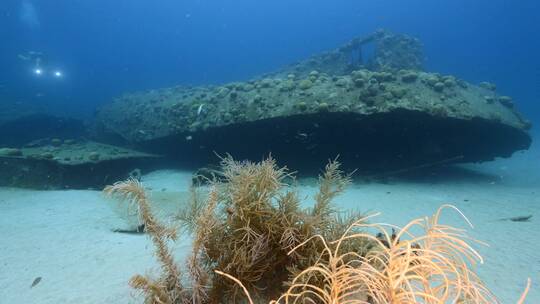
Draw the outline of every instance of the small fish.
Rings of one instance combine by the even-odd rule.
[[[136,228],[131,230],[121,229],[114,229],[113,232],[128,234],[144,234],[145,232],[145,226],[143,223]]]
[[[199,105],[197,112],[197,116],[199,116],[202,112],[204,105],[205,104],[200,104],[202,105]]]
[[[41,282],[42,278],[43,277],[38,277],[36,278],[35,278],[30,287],[31,288],[35,287],[37,285]]]
[[[533,215],[528,215],[524,216],[519,216],[515,217],[503,218],[499,219],[499,221],[505,221],[522,222],[529,222]]]

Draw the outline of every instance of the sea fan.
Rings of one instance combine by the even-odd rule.
[[[449,205],[442,205],[433,216],[414,220],[401,229],[387,224],[365,224],[369,217],[363,218],[352,224],[338,240],[329,243],[320,235],[313,236],[291,250],[290,254],[309,243],[318,240],[324,245],[324,249],[316,263],[297,274],[288,290],[272,303],[372,304],[451,303],[495,304],[499,303],[495,296],[488,290],[472,269],[476,263],[482,263],[482,258],[468,242],[479,243],[467,235],[465,230],[439,223],[441,212],[446,209],[453,209],[463,216],[466,222],[471,224],[456,207]],[[365,256],[352,252],[341,252],[344,243],[359,238],[366,238],[376,243],[378,247]],[[517,304],[523,303],[530,287],[530,279],[526,288]],[[219,271],[217,273],[226,277],[241,285],[240,281],[229,275]],[[323,285],[311,282],[314,277],[323,277]],[[378,233],[374,235],[364,232],[358,232],[358,229],[366,230],[375,229]],[[420,227],[424,233],[416,236],[411,232]]]
[[[125,180],[127,181],[118,182],[111,186],[107,186],[104,191],[107,195],[116,197],[123,200],[127,200],[129,204],[137,209],[140,219],[153,242],[156,249],[156,255],[162,267],[163,273],[161,279],[155,280],[139,275],[134,276],[130,281],[131,286],[142,291],[146,296],[146,302],[151,304],[180,303],[184,289],[181,283],[181,279],[180,272],[167,246],[167,240],[176,240],[176,230],[167,227],[158,222],[151,211],[149,202],[143,186],[138,180],[132,179]]]

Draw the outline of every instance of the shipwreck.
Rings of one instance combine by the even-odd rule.
[[[512,98],[498,93],[494,84],[482,83],[475,85],[453,76],[423,71],[422,43],[417,39],[406,35],[377,30],[374,34],[354,39],[338,48],[290,65],[275,72],[246,81],[214,86],[179,86],[122,95],[98,111],[93,132],[97,138],[118,144],[129,144],[149,152],[163,155],[198,166],[217,161],[216,155],[230,154],[237,158],[261,159],[270,153],[278,159],[298,167],[314,165],[318,168],[330,158],[338,156],[344,164],[370,173],[431,164],[487,161],[499,157],[508,157],[517,151],[527,149],[532,141],[528,133],[531,125],[515,108]]]

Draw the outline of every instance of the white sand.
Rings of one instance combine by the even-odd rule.
[[[144,274],[157,267],[153,257],[153,249],[150,242],[145,236],[114,233],[110,230],[125,225],[98,191],[37,191],[2,188],[0,195],[0,303],[141,303],[141,299],[134,296],[127,283],[132,274]],[[401,225],[413,218],[432,214],[442,203],[452,203],[461,209],[476,226],[471,235],[489,243],[490,247],[480,249],[487,263],[479,267],[479,274],[504,303],[514,303],[524,288],[527,277],[533,278],[533,287],[526,303],[540,303],[540,224],[540,149],[536,148],[508,160],[501,160],[483,165],[467,166],[492,175],[461,175],[443,180],[435,177],[422,180],[396,181],[386,184],[353,185],[336,203],[342,208],[355,208],[361,211],[381,211],[380,221]],[[151,188],[156,199],[162,204],[174,205],[185,193],[191,175],[185,172],[161,171],[144,176],[145,185]],[[530,222],[497,221],[498,218],[534,214]],[[175,246],[179,261],[189,248],[189,239],[185,239]],[[458,217],[450,213],[443,219],[452,224],[462,224]],[[302,193],[308,196],[315,191],[314,187],[302,186]],[[36,287],[30,287],[35,277],[43,277]]]

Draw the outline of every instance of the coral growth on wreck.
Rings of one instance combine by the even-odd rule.
[[[176,239],[176,231],[158,222],[151,212],[148,199],[141,184],[135,180],[120,182],[106,188],[104,192],[124,199],[137,208],[141,219],[156,248],[156,255],[162,267],[162,275],[156,280],[140,275],[133,276],[129,284],[145,293],[146,303],[223,303],[262,302],[275,298],[271,303],[364,303],[368,304],[393,303],[499,303],[473,271],[475,263],[482,262],[482,258],[469,243],[478,243],[467,236],[466,231],[439,223],[441,211],[448,209],[458,210],[452,206],[444,205],[433,216],[414,220],[402,228],[384,224],[370,224],[367,217],[352,213],[343,216],[332,205],[332,201],[350,183],[350,176],[343,173],[337,160],[329,162],[319,180],[319,189],[312,208],[302,209],[292,173],[285,168],[279,168],[271,157],[257,163],[235,161],[230,157],[222,159],[221,176],[213,180],[207,188],[193,188],[190,203],[177,217],[184,231],[192,235],[192,251],[185,262],[185,270],[181,272],[174,260],[167,243]],[[518,304],[524,302],[525,292]]]

